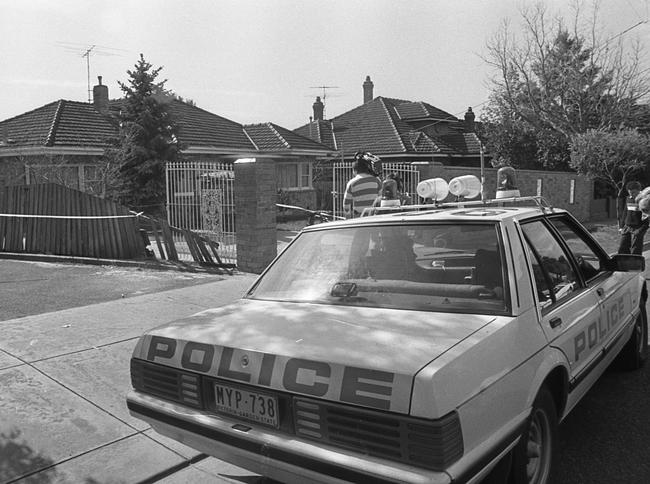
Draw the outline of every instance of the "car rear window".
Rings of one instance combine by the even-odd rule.
[[[424,225],[392,225],[347,227],[304,232],[287,248],[258,282],[248,296],[258,299],[448,312],[501,313],[508,308],[504,280],[504,268],[496,223],[466,224],[437,223]]]

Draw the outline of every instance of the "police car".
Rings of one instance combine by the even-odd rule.
[[[549,483],[559,424],[613,361],[631,370],[642,366],[647,352],[646,289],[642,256],[608,255],[572,215],[537,199],[516,199],[432,205],[316,225],[303,230],[263,273],[241,300],[149,331],[138,342],[131,361],[132,390],[126,399],[131,414],[149,423],[158,432],[208,454],[283,482],[337,482],[477,483],[490,478],[533,484]]]

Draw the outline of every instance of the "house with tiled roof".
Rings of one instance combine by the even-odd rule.
[[[123,100],[109,100],[107,85],[102,85],[100,76],[99,84],[93,88],[93,103],[59,100],[6,120],[0,122],[0,187],[11,184],[28,184],[49,181],[97,194],[102,194],[101,168],[104,153],[118,134],[118,114]],[[301,194],[307,205],[313,206],[315,197],[311,183],[312,170],[316,159],[333,155],[328,146],[272,123],[243,125],[184,102],[169,98],[167,108],[178,127],[178,138],[182,146],[181,159],[192,161],[231,163],[240,158],[268,158],[276,162],[278,188]]]
[[[339,210],[345,183],[352,174],[350,164],[341,164],[337,161],[351,162],[356,151],[368,151],[380,157],[384,163],[390,163],[393,169],[399,167],[403,168],[412,194],[420,177],[427,178],[438,172],[440,166],[481,167],[481,144],[474,130],[474,114],[470,106],[462,120],[428,103],[380,96],[373,97],[374,84],[368,75],[363,85],[363,104],[333,118],[324,120],[324,104],[318,96],[312,106],[313,113],[308,124],[295,129],[296,133],[328,146],[340,155],[333,163],[319,163],[322,174],[317,184],[318,198],[324,200],[323,194],[332,193],[339,201],[332,200],[333,205],[324,205],[329,209]],[[483,154],[483,162],[488,164],[489,158]],[[406,174],[418,171],[418,176]]]
[[[315,140],[343,154],[345,159],[351,159],[356,151],[369,151],[387,161],[406,163],[420,161],[439,162],[446,165],[469,166],[478,166],[480,162],[481,144],[474,130],[474,114],[470,107],[462,120],[426,102],[404,100],[380,96],[373,97],[373,84],[368,75],[363,85],[364,101],[362,105],[328,120],[323,119],[324,106],[319,96],[313,104],[313,115],[309,123],[294,130],[298,134]]]

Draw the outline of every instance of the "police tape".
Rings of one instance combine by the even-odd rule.
[[[106,219],[129,218],[136,218],[142,215],[142,212],[128,215],[117,215],[95,216],[76,216],[54,215],[44,215],[22,214],[8,214],[0,213],[0,217],[15,218],[38,218],[61,219]]]

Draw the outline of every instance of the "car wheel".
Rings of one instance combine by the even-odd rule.
[[[627,343],[623,348],[618,357],[618,363],[620,368],[626,370],[635,370],[641,368],[647,359],[648,347],[648,332],[647,317],[645,307],[642,307],[639,314],[636,319],[632,335]]]
[[[533,404],[532,410],[526,426],[517,445],[513,450],[511,476],[510,483],[515,484],[548,484],[550,480],[551,470],[557,442],[557,411],[555,402],[548,388],[544,386],[540,390]]]

